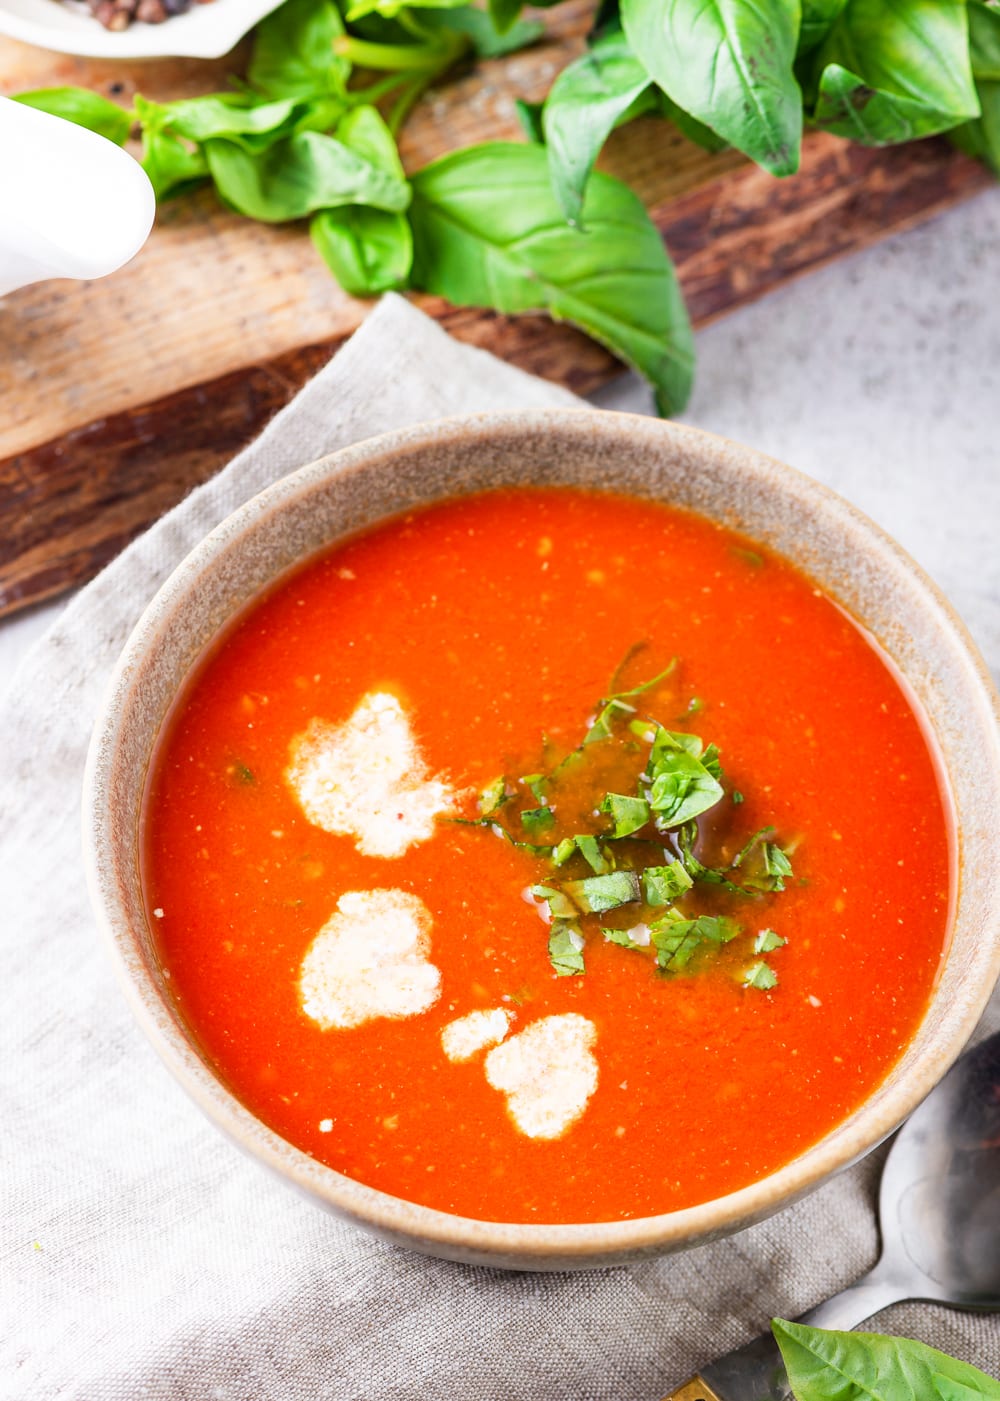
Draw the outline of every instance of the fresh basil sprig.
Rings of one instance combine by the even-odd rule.
[[[540,127],[547,144],[555,194],[569,221],[578,223],[586,181],[603,142],[614,127],[652,110],[670,119],[691,139],[709,148],[730,143],[777,176],[796,170],[803,127],[822,129],[871,146],[894,144],[948,131],[957,144],[1000,170],[1000,5],[997,0],[786,0],[621,0],[621,33],[615,0],[605,4],[586,53],[558,76],[543,106]]]
[[[1000,1383],[967,1362],[963,1363],[919,1341],[872,1333],[823,1330],[775,1318],[772,1325],[796,1401],[912,1401],[1000,1401]]]
[[[662,240],[639,199],[626,186],[604,174],[592,177],[583,211],[586,233],[570,229],[551,191],[545,151],[536,145],[490,143],[455,152],[431,164],[413,177],[414,284],[460,305],[489,305],[504,313],[542,311],[580,327],[640,372],[652,385],[662,413],[677,412],[689,395],[693,373],[693,339],[684,302]]]
[[[540,147],[497,142],[457,151],[406,179],[395,138],[414,102],[455,63],[472,54],[501,55],[539,37],[540,25],[517,20],[518,6],[486,11],[452,0],[349,0],[344,15],[333,0],[288,0],[258,27],[246,84],[237,90],[158,105],[139,95],[128,113],[95,93],[67,88],[22,95],[22,100],[95,129],[121,145],[138,125],[144,165],[160,200],[210,181],[223,204],[253,219],[271,224],[309,219],[313,243],[343,287],[358,297],[410,286],[506,313],[547,312],[588,332],[648,379],[663,413],[680,411],[687,401],[694,369],[691,329],[672,265],[645,207],[627,187],[603,175],[592,182],[584,203],[582,187],[590,168],[578,174],[579,201],[589,223],[585,232],[572,231],[550,189],[546,154]]]

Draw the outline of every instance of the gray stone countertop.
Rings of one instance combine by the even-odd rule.
[[[896,537],[928,571],[961,613],[995,675],[1000,675],[1000,194],[997,188],[922,226],[814,273],[698,333],[698,378],[686,421],[752,445],[805,471],[842,493]],[[0,692],[5,688],[18,660],[64,605],[58,601],[0,622]],[[596,397],[602,407],[650,413],[650,396],[636,378],[625,376]]]

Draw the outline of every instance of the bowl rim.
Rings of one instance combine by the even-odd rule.
[[[622,437],[710,454],[736,453],[740,469],[773,488],[775,484],[813,512],[865,539],[883,564],[903,573],[916,588],[975,690],[994,769],[1000,773],[1000,701],[988,670],[964,623],[933,580],[884,529],[830,488],[794,468],[716,434],[674,422],[586,408],[544,408],[451,416],[378,434],[310,462],[255,494],[211,530],[176,566],[145,607],[121,653],[100,705],[87,758],[83,801],[85,870],[93,908],[117,975],[138,1022],[171,1072],[215,1125],[270,1170],[338,1214],[391,1240],[449,1258],[525,1269],[608,1264],[646,1253],[661,1253],[732,1233],[791,1203],[871,1150],[906,1118],[949,1068],[974,1030],[1000,974],[1000,898],[994,898],[994,937],[975,950],[966,971],[979,990],[945,1007],[934,1043],[921,1049],[902,1084],[880,1085],[860,1108],[788,1164],[726,1196],[664,1214],[597,1223],[547,1224],[482,1221],[415,1204],[368,1186],[320,1163],[270,1129],[239,1101],[196,1052],[133,947],[136,941],[117,889],[110,787],[120,721],[136,674],[151,643],[225,543],[343,474],[375,470],[386,457],[499,435],[536,439],[543,433],[602,435],[620,449]],[[232,612],[235,617],[253,603],[248,597]],[[448,499],[437,493],[426,502]]]

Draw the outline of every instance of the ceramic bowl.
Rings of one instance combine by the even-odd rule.
[[[0,0],[0,33],[49,50],[88,57],[128,59],[177,57],[216,58],[227,54],[257,22],[277,7],[282,0],[214,0],[207,4],[194,3],[189,11],[159,24],[134,23],[122,31],[109,31],[90,15],[83,4],[68,4],[61,0]]]
[[[445,420],[369,440],[310,465],[275,484],[220,525],[177,569],[144,613],[120,661],[92,742],[85,796],[86,849],[92,897],[124,987],[140,1024],[178,1080],[214,1122],[261,1163],[332,1211],[397,1243],[449,1258],[516,1268],[584,1267],[687,1247],[746,1226],[796,1199],[879,1143],[920,1102],[959,1054],[983,1010],[1000,969],[1000,736],[996,695],[971,640],[943,597],[900,548],[850,505],[810,479],[749,449],[677,424],[584,410],[519,412]],[[143,908],[136,846],[142,793],[154,743],[179,687],[209,640],[270,583],[310,554],[380,519],[437,499],[504,484],[575,484],[664,500],[718,520],[796,562],[878,640],[913,692],[937,739],[957,820],[960,873],[952,939],[935,993],[918,1033],[891,1074],[850,1118],[787,1166],[729,1196],[665,1215],[599,1224],[557,1225],[498,1224],[459,1217],[400,1200],[339,1174],[290,1145],[243,1107],[206,1062],[167,994]]]

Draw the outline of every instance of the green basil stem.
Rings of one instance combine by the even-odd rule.
[[[414,45],[385,45],[346,35],[337,36],[333,44],[334,52],[354,65],[395,75],[364,90],[364,101],[374,101],[401,88],[386,117],[386,123],[393,136],[397,136],[414,106],[426,90],[471,49],[471,40],[466,34],[450,31],[434,34],[404,10],[399,15],[399,22],[415,36],[425,42]]]
[[[443,31],[440,42],[423,45],[385,45],[346,35],[338,36],[333,43],[334,53],[355,65],[379,71],[400,72],[441,73],[467,51],[469,44],[467,36]]]

